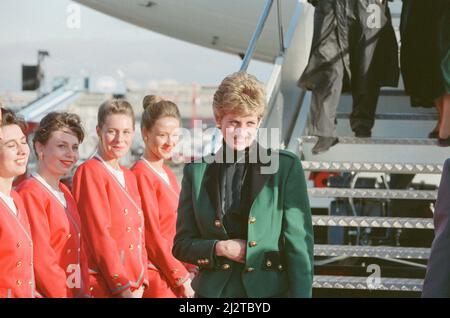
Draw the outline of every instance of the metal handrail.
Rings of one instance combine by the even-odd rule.
[[[257,25],[255,30],[249,43],[240,68],[240,71],[247,71],[250,62],[254,54],[255,49],[257,43],[264,28],[266,22],[271,10],[274,0],[267,0],[263,11],[260,17]],[[284,53],[284,44],[282,24],[281,17],[281,7],[280,2],[281,1],[277,0],[278,13],[277,18],[278,16],[278,23],[280,42],[280,51]]]
[[[282,16],[281,9],[280,0],[277,0],[277,12],[278,26],[279,34],[280,48],[280,52],[283,53],[284,53],[286,49],[284,41],[284,35],[282,21]]]

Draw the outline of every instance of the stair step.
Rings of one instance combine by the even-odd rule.
[[[378,113],[401,112],[410,113],[410,112],[433,113],[437,111],[433,108],[417,107],[411,107],[410,102],[410,98],[403,89],[381,89],[376,109]],[[353,99],[350,93],[343,93],[341,96],[338,107],[338,112],[351,112],[353,104]]]
[[[338,245],[314,245],[314,256],[323,256],[334,257],[338,256],[361,257],[377,257],[384,258],[407,259],[428,259],[430,254],[430,248],[402,247],[380,246],[360,246]]]
[[[448,156],[448,149],[445,147],[439,147],[437,141],[438,140],[432,139],[404,138],[365,138],[343,137],[339,137],[339,143],[332,147],[326,152],[316,155],[312,155],[312,149],[317,141],[317,137],[309,136],[305,136],[298,139],[299,145],[299,151],[304,161],[330,162],[363,163],[361,162],[375,163],[396,164],[405,161],[405,157],[409,162],[409,164],[434,165],[441,165]]]
[[[437,113],[381,113],[375,115],[375,120],[403,120],[424,121],[437,121],[439,117]],[[339,113],[337,113],[336,118],[339,119],[349,119],[351,113],[343,112]]]
[[[343,289],[364,290],[396,291],[405,291],[421,292],[423,284],[423,279],[388,278],[380,278],[379,284],[371,277],[339,276],[319,275],[315,275],[313,279],[313,288]]]
[[[428,138],[428,133],[435,128],[437,121],[436,116],[432,114],[419,114],[412,116],[408,116],[409,114],[402,115],[401,114],[394,116],[381,116],[375,120],[372,130],[372,137],[381,138],[390,138],[394,137],[401,138]],[[338,136],[354,136],[348,117],[348,115],[341,115],[342,117],[338,117],[336,129]],[[410,128],[414,126],[414,130]]]
[[[339,144],[344,145],[390,145],[413,146],[437,146],[438,144],[437,140],[433,139],[423,138],[368,138],[346,137],[339,137]],[[301,141],[305,144],[315,144],[318,138],[314,136],[303,136]]]
[[[314,226],[328,226],[351,227],[363,227],[386,228],[397,228],[420,229],[434,229],[434,223],[432,218],[415,218],[393,217],[377,217],[355,216],[346,216],[312,215],[312,222]]]
[[[360,189],[338,188],[308,188],[308,194],[313,197],[342,198],[359,198],[382,199],[397,199],[420,200],[437,200],[437,191],[421,190],[399,190],[377,189]]]
[[[435,108],[411,107],[410,102],[410,97],[406,95],[404,89],[398,89],[382,88],[378,101],[376,118],[372,132],[372,136],[383,137],[390,137],[394,136],[407,138],[409,137],[426,138],[431,130],[435,127],[437,120],[437,112]],[[348,119],[343,119],[350,117],[348,116],[352,111],[353,100],[351,94],[342,94],[337,111],[338,115],[337,135],[342,136],[353,136]],[[410,129],[413,123],[415,129]]]
[[[391,173],[414,174],[441,174],[443,170],[443,165],[407,163],[386,163],[378,162],[380,163],[370,162],[340,162],[332,161],[334,162],[322,161],[302,161],[303,170],[310,171],[344,172],[382,172]]]

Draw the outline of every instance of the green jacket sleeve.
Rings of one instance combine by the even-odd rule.
[[[179,260],[188,263],[199,265],[200,268],[204,268],[211,269],[215,267],[215,245],[218,240],[203,238],[196,222],[196,214],[194,210],[193,198],[195,197],[194,188],[192,182],[194,164],[189,164],[185,166],[183,173],[182,186],[179,200],[176,230],[176,234],[174,240],[174,245],[172,251],[174,256]]]
[[[312,220],[304,173],[299,159],[296,156],[290,168],[285,186],[283,222],[283,231],[285,242],[285,248],[289,279],[289,297],[312,297],[313,267],[313,252],[314,244]]]

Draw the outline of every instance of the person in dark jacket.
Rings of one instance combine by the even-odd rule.
[[[439,188],[437,200],[434,213],[435,237],[433,241],[422,292],[422,297],[427,298],[450,298],[450,201],[449,197],[450,181],[450,159],[447,159],[444,165],[443,172]]]
[[[357,137],[371,137],[371,130],[374,124],[374,119],[379,93],[381,86],[397,86],[399,74],[398,59],[398,47],[391,21],[390,12],[385,0],[310,0],[315,7],[314,34],[309,62],[298,83],[301,88],[312,91],[312,98],[309,133],[319,137],[317,142],[313,149],[313,153],[317,154],[326,151],[339,141],[336,135],[336,111],[342,91],[351,91],[353,98],[353,109],[350,120],[351,128]]]

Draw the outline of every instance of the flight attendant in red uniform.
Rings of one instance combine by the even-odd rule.
[[[94,297],[110,297],[141,298],[144,291],[144,287],[148,286],[147,273],[147,254],[145,249],[144,222],[140,199],[135,177],[131,171],[119,165],[119,159],[127,154],[131,146],[134,134],[134,115],[132,107],[126,100],[111,100],[102,104],[99,109],[98,116],[97,134],[99,138],[98,152],[93,158],[80,165],[73,178],[73,193],[79,209],[83,230],[88,247],[91,292]]]
[[[0,142],[0,298],[35,298],[35,284],[33,266],[33,243],[28,218],[21,199],[17,193],[11,189],[14,177],[25,174],[29,153],[29,149],[25,134],[25,123],[12,112],[6,109],[1,109]]]
[[[34,135],[33,143],[38,162],[37,172],[19,185],[17,190],[23,201],[30,221],[34,247],[34,257],[36,284],[37,291],[42,297],[51,298],[58,298],[89,297],[89,282],[87,258],[84,242],[82,242],[81,223],[76,203],[70,191],[59,179],[70,174],[79,157],[78,148],[85,136],[78,116],[74,114],[52,112],[45,116],[41,121]]]
[[[175,235],[178,202],[180,189],[175,176],[164,163],[164,159],[169,159],[172,155],[172,151],[178,142],[181,117],[177,106],[172,102],[163,100],[153,95],[145,96],[143,103],[144,109],[141,121],[142,134],[145,144],[145,151],[143,157],[131,168],[137,178],[145,219],[146,247],[149,259],[148,270],[150,288],[144,292],[144,297],[155,298],[193,297],[194,293],[191,287],[191,277],[196,270],[196,266],[184,264],[175,258],[172,254],[173,239]]]

